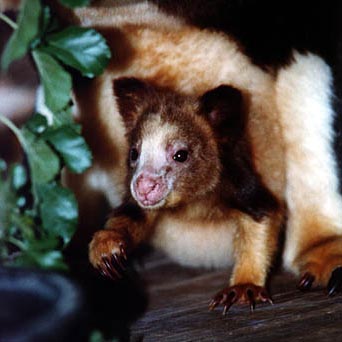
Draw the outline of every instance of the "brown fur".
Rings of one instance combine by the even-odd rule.
[[[131,204],[125,204],[114,212],[106,224],[105,229],[97,232],[89,246],[89,257],[93,266],[106,272],[108,261],[114,256],[131,251],[144,241],[153,240],[156,229],[169,229],[160,223],[169,219],[179,222],[188,222],[199,231],[207,229],[206,223],[212,226],[220,224],[231,230],[234,237],[234,248],[235,264],[229,285],[264,287],[271,261],[276,250],[278,233],[282,222],[282,210],[277,201],[265,187],[256,172],[252,163],[248,137],[246,133],[247,107],[241,93],[234,88],[222,86],[208,92],[198,99],[192,97],[179,95],[175,93],[132,78],[114,80],[114,90],[122,117],[126,127],[128,140],[137,150],[146,136],[154,136],[157,122],[161,130],[165,124],[172,133],[165,140],[181,139],[187,141],[190,158],[189,165],[177,173],[172,191],[161,208],[143,210]],[[129,184],[136,171],[134,164],[129,162],[130,171],[128,178]],[[226,222],[233,219],[237,222],[236,230],[232,229]],[[242,294],[240,300],[244,301],[246,297]],[[124,247],[125,252],[119,249]]]
[[[304,219],[301,223],[303,228],[305,227],[299,237],[301,241],[294,264],[299,274],[311,273],[315,278],[315,284],[321,286],[326,286],[330,278],[332,270],[338,267],[342,266],[342,257],[341,253],[342,249],[342,236],[337,233],[336,229],[330,225],[330,222],[314,215],[306,215],[307,219]]]
[[[243,216],[239,215],[239,221],[240,233],[236,235],[234,243],[235,243],[236,266],[233,273],[230,281],[231,285],[251,283],[260,286],[264,286],[268,271],[272,263],[273,257],[278,245],[278,235],[283,219],[281,213],[278,213],[269,217],[264,217],[259,223],[247,216]]]
[[[283,185],[282,156],[282,146],[279,137],[280,131],[272,98],[272,84],[269,76],[252,67],[253,78],[262,80],[254,91],[253,84],[244,76],[246,67],[249,63],[241,54],[238,46],[221,34],[201,31],[185,26],[177,26],[166,32],[160,26],[155,30],[150,25],[144,26],[125,25],[118,28],[97,26],[101,21],[93,23],[106,37],[113,51],[113,58],[107,72],[96,80],[90,82],[84,87],[77,83],[75,90],[77,101],[80,105],[81,122],[84,126],[84,135],[94,148],[95,169],[98,164],[105,173],[113,176],[118,184],[124,184],[126,170],[125,159],[128,149],[122,122],[117,113],[117,105],[109,95],[112,80],[121,75],[130,75],[146,79],[154,85],[197,96],[221,84],[232,84],[243,92],[248,109],[251,114],[243,129],[252,143],[247,149],[242,141],[235,150],[236,156],[240,152],[249,158],[240,160],[241,165],[237,165],[235,175],[239,177],[239,168],[250,169],[251,185],[264,182],[281,201]],[[231,210],[227,212],[217,205],[217,198],[211,197],[184,207],[173,209],[157,220],[156,234],[151,237],[155,245],[167,243],[168,237],[155,241],[160,236],[163,223],[170,220],[182,221],[190,235],[201,239],[202,234],[201,229],[192,235],[192,228],[202,224],[204,235],[223,225],[234,234],[235,227],[240,226],[239,230],[242,241],[250,242],[253,238],[261,243],[256,243],[264,257],[259,266],[255,266],[255,250],[251,250],[251,254],[242,263],[239,259],[230,284],[247,281],[264,286],[268,270],[276,247],[274,243],[263,244],[266,232],[277,237],[280,221],[274,200],[263,201],[263,190],[256,192],[252,204],[256,208],[254,220],[251,215],[250,205],[241,205],[243,191],[238,191],[241,198],[225,196],[224,191],[230,192],[241,183],[245,183],[250,177],[245,177],[235,184],[226,184],[222,195],[229,205],[245,212],[241,217],[241,211]],[[99,242],[98,248],[93,248],[97,243],[96,234],[90,248],[90,258],[95,267],[104,255],[115,249],[113,243],[118,239],[113,237],[110,229],[97,234],[108,234],[106,242]],[[240,69],[221,77],[221,68],[200,62],[208,59],[212,50],[220,55],[222,60],[233,60]],[[235,256],[237,260],[247,249],[245,243],[238,243],[235,238]],[[204,55],[198,61],[195,53],[193,61],[188,55],[184,55],[184,51],[200,50]],[[174,204],[184,199],[184,195],[173,193],[169,203]],[[221,159],[230,158],[231,149],[226,151],[220,146]],[[209,41],[215,42],[213,46],[201,51]],[[243,275],[251,273],[253,269],[258,270],[251,278]],[[83,213],[85,222],[92,211]],[[112,122],[116,123],[112,130],[108,124]],[[262,179],[255,173],[255,169],[262,175]],[[216,139],[225,139],[221,133]],[[270,218],[266,218],[266,214],[272,213]],[[205,180],[193,184],[202,184]],[[247,226],[253,222],[250,230]],[[274,197],[266,195],[265,199]],[[274,143],[268,146],[271,139]],[[208,36],[214,39],[208,41]],[[254,231],[254,225],[259,228]],[[90,201],[91,195],[86,197]],[[191,194],[192,188],[187,193]]]
[[[331,272],[338,267],[342,267],[342,259],[341,255],[342,245],[342,237],[338,235],[334,235],[326,239],[321,239],[311,246],[305,250],[301,251],[297,258],[295,262],[298,266],[301,273],[303,274],[307,272],[313,275],[315,278],[316,285],[325,286],[327,285],[331,276]]]
[[[247,152],[251,160],[242,160],[244,168],[252,166],[257,171],[252,178],[251,184],[261,182],[277,197],[279,203],[283,203],[286,193],[285,168],[289,162],[299,165],[311,157],[307,152],[305,160],[299,147],[301,143],[301,136],[293,136],[292,129],[287,126],[295,117],[303,114],[295,107],[288,113],[289,104],[285,100],[291,99],[294,85],[286,79],[280,83],[285,70],[280,70],[274,74],[258,68],[243,54],[241,46],[230,37],[221,33],[200,29],[187,25],[180,19],[165,15],[148,2],[144,3],[149,10],[139,12],[140,5],[114,6],[85,8],[76,10],[73,17],[65,17],[79,24],[98,28],[106,37],[113,53],[113,58],[105,74],[80,89],[80,83],[76,84],[76,99],[81,108],[81,120],[86,138],[94,149],[95,164],[89,175],[99,169],[115,183],[118,199],[111,199],[111,190],[102,189],[113,206],[117,206],[124,197],[124,186],[127,171],[125,157],[129,151],[123,123],[118,113],[118,103],[113,100],[111,91],[113,80],[123,76],[142,78],[158,86],[165,87],[184,94],[198,96],[222,84],[229,84],[240,90],[248,99],[248,119],[246,123],[250,145]],[[319,284],[326,285],[329,275],[334,267],[341,264],[339,254],[341,228],[333,214],[327,216],[317,207],[309,203],[305,209],[295,208],[288,215],[296,220],[290,222],[286,248],[290,256],[285,258],[287,267],[297,273],[313,272]],[[274,242],[265,249],[263,236],[270,233],[267,227],[271,225],[278,226],[281,219],[278,215],[274,215],[272,224],[263,217],[263,209],[253,219],[245,206],[243,215],[238,201],[234,204],[239,214],[223,215],[220,210],[206,210],[207,199],[188,208],[175,209],[160,221],[174,224],[174,217],[183,216],[183,224],[173,229],[183,229],[198,244],[219,229],[221,222],[225,220],[233,231],[241,222],[256,229],[242,229],[242,235],[235,239],[236,257],[246,259],[246,266],[240,276],[232,276],[246,281],[250,280],[248,275],[255,269],[253,254],[256,250],[260,251],[260,260],[268,259],[263,265],[270,265]],[[78,192],[81,203],[89,202],[99,189],[89,185],[88,174],[71,187],[86,189]],[[306,203],[311,196],[311,189],[305,188],[306,184],[299,184],[294,193],[298,194],[298,202]],[[154,245],[165,247],[169,234],[156,226]],[[266,211],[273,207],[273,202],[266,200],[264,191],[256,191],[253,203],[267,203]],[[206,226],[204,235],[197,231],[193,233],[192,228],[199,222]],[[242,244],[253,241],[250,255],[240,247],[240,238]],[[93,216],[92,210],[86,210],[80,214],[86,223],[88,215]],[[287,184],[291,183],[299,174],[287,174]],[[275,241],[278,230],[271,230],[271,241]],[[215,228],[210,223],[211,216],[218,218]],[[246,156],[246,147],[241,144],[239,153]],[[172,202],[177,203],[181,197],[176,195]],[[259,235],[254,234],[255,230],[263,233]],[[250,178],[242,177],[243,183]],[[262,280],[265,275],[259,270]],[[82,200],[84,192],[88,198]],[[301,169],[306,170],[305,162]]]
[[[126,203],[112,212],[111,216],[107,221],[105,225],[105,230],[102,230],[96,233],[89,246],[89,257],[95,267],[102,263],[102,258],[113,253],[120,253],[120,244],[129,253],[140,244],[148,239],[152,233],[151,229],[157,213],[145,213],[134,204]]]
[[[256,78],[267,76],[261,80],[257,91],[250,89],[252,85],[249,79],[244,79],[243,71],[238,70],[226,78],[222,77],[219,68],[203,64],[202,68],[198,68],[197,55],[192,59],[184,55],[184,51],[191,51],[195,48],[191,43],[196,44],[195,49],[208,43],[207,34],[216,40],[218,44],[208,48],[203,53],[203,57],[222,42],[225,47],[216,52],[226,56],[221,58],[231,59],[240,59],[239,49],[234,42],[228,42],[225,36],[218,33],[201,31],[187,27],[168,32],[155,31],[148,27],[142,27],[129,25],[120,28],[121,38],[115,42],[111,40],[114,58],[108,70],[109,74],[115,78],[122,74],[147,79],[152,83],[191,95],[201,95],[206,91],[222,84],[230,84],[250,95],[250,109],[253,114],[248,122],[248,129],[252,140],[256,166],[259,172],[265,176],[264,180],[273,192],[281,195],[284,181],[281,168],[283,164],[282,156],[283,152],[281,142],[278,138],[281,133],[272,95],[272,82],[267,87],[267,93],[262,89],[271,79],[267,74],[257,71]],[[115,47],[123,44],[128,47],[122,57]],[[110,37],[117,29],[101,29],[99,30]],[[122,69],[121,60],[125,60],[127,64]],[[166,51],[160,48],[167,41]],[[273,143],[270,147],[269,142],[272,138]],[[189,36],[193,38],[189,42]]]

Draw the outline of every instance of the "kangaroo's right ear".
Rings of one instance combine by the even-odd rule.
[[[121,115],[127,131],[131,131],[135,126],[140,115],[145,111],[151,100],[155,95],[155,91],[153,87],[146,82],[135,78],[124,77],[113,80],[113,84],[114,94],[117,100],[118,106],[119,111]]]
[[[208,91],[200,97],[201,110],[207,118],[217,134],[222,137],[226,136],[227,137],[238,136],[243,134],[247,118],[247,96],[237,89],[228,85],[223,85]]]

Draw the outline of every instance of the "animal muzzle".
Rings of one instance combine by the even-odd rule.
[[[161,176],[155,176],[147,174],[140,174],[137,178],[133,184],[133,196],[138,202],[140,204],[145,207],[152,207],[163,201],[167,195],[169,191],[168,189],[166,180]]]

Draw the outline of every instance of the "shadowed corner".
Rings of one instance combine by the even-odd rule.
[[[71,272],[71,277],[53,272],[14,268],[0,268],[0,341],[16,341],[35,342],[54,341],[77,342],[88,341],[94,331],[99,331],[106,341],[114,339],[121,342],[130,341],[130,325],[141,316],[146,309],[147,299],[143,285],[136,272],[131,268],[124,278],[115,282],[102,277],[86,266],[81,272]]]
[[[55,272],[16,268],[0,268],[0,341],[10,341],[41,342],[52,341],[75,342],[92,341],[91,337],[96,331],[107,341],[118,341],[123,342],[130,341],[130,327],[147,309],[147,298],[144,285],[132,266],[129,266],[124,277],[116,282],[101,276],[85,262],[79,262],[80,270],[73,269],[67,274],[62,274]]]
[[[89,315],[83,292],[74,282],[62,275],[54,272],[47,272],[27,269],[11,268],[0,268],[0,304],[1,308],[0,317],[0,341],[23,341],[27,342],[52,341],[86,341],[89,334],[88,326]]]
[[[147,252],[143,247],[138,251],[130,256],[126,269],[121,279],[113,280],[100,274],[101,273],[93,268],[86,257],[82,257],[68,256],[71,277],[84,292],[89,314],[88,327],[88,331],[100,331],[106,341],[114,339],[121,342],[131,341],[130,330],[131,325],[143,315],[147,309],[148,299],[146,291],[146,286],[135,269],[134,262],[142,257]]]

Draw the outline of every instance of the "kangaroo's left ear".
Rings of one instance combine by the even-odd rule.
[[[155,91],[153,87],[148,83],[142,80],[136,78],[130,77],[124,77],[113,80],[113,86],[114,94],[117,100],[118,105],[120,114],[126,127],[127,133],[131,131],[135,126],[140,115],[142,114],[146,107],[155,96]]]
[[[222,85],[209,91],[200,97],[200,107],[201,113],[205,115],[217,133],[230,133],[238,134],[243,132],[246,121],[246,100],[241,91],[233,87],[226,85]]]

